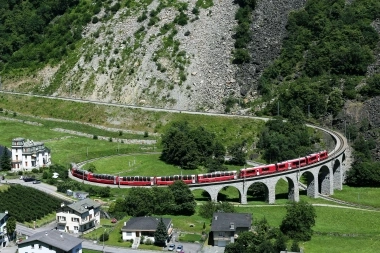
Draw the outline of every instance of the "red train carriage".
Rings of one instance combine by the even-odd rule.
[[[290,166],[292,169],[302,167],[307,165],[307,161],[305,157],[301,157],[301,158],[290,160],[288,161]]]
[[[123,177],[118,177],[118,182],[117,180],[116,184],[124,185],[139,186],[147,186],[154,185],[155,183],[155,179],[154,177],[144,176],[125,176]]]
[[[320,159],[320,154],[318,153],[314,154],[311,154],[307,156],[306,157],[307,163],[308,165],[318,162]]]
[[[281,162],[276,164],[276,171],[285,171],[289,169],[291,169],[291,168],[288,161],[284,161],[286,162]]]
[[[182,180],[183,182],[187,184],[191,184],[196,183],[196,175],[175,175],[173,176],[166,176],[156,177],[156,184],[159,185],[170,185],[174,183],[174,181],[178,180]]]
[[[256,176],[267,174],[271,173],[276,172],[276,165],[274,164],[271,164],[267,165],[259,166],[251,168],[241,169],[239,176],[240,178],[244,178]]]
[[[200,183],[212,182],[221,181],[232,180],[237,178],[237,171],[227,171],[223,172],[217,172],[202,174],[198,174],[197,178],[197,182]]]
[[[92,174],[92,176],[89,180],[89,181],[98,183],[107,184],[116,184],[117,182],[117,176],[110,175],[104,174]]]
[[[89,171],[82,170],[75,168],[74,167],[71,171],[72,175],[80,179],[88,181],[91,177],[91,173],[87,172]]]
[[[322,150],[319,154],[320,161],[321,160],[323,160],[328,158],[328,153],[325,149],[323,152]]]

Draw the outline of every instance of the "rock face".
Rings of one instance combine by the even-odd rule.
[[[258,0],[258,6],[252,14],[252,41],[249,48],[253,60],[250,64],[238,65],[232,64],[232,53],[235,41],[233,37],[236,25],[235,15],[238,5],[229,0],[213,0],[213,6],[204,9],[199,7],[199,14],[194,14],[193,9],[196,5],[196,0],[187,1],[187,10],[183,12],[189,18],[186,25],[175,25],[176,34],[172,38],[173,42],[168,43],[168,39],[173,30],[162,32],[164,25],[172,25],[175,18],[179,16],[180,10],[173,5],[159,10],[155,24],[150,24],[150,13],[159,6],[160,0],[154,0],[147,6],[137,1],[141,6],[134,9],[120,9],[112,18],[103,10],[97,15],[99,22],[89,23],[82,33],[83,41],[69,60],[53,67],[48,66],[37,74],[33,80],[24,80],[30,88],[27,92],[46,89],[54,91],[53,95],[146,106],[151,106],[187,110],[224,112],[223,100],[228,97],[240,98],[248,94],[247,98],[254,98],[257,81],[265,67],[279,55],[282,41],[286,33],[285,26],[289,11],[303,7],[306,0]],[[25,91],[24,81],[17,82],[3,84],[7,89]],[[148,17],[144,20],[137,20],[144,13]]]
[[[242,96],[254,96],[257,89],[257,82],[265,68],[280,54],[282,42],[286,34],[286,25],[289,12],[302,8],[306,4],[306,0],[271,0],[269,1],[258,1],[258,4],[253,14],[253,21],[251,26],[252,34],[252,41],[249,47],[251,58],[251,62],[243,65],[236,73],[236,79],[240,87],[240,92]]]

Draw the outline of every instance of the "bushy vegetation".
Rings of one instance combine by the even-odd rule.
[[[232,204],[228,202],[223,202],[207,201],[207,202],[202,204],[199,208],[199,215],[204,218],[212,218],[214,212],[234,213],[235,212],[235,208],[234,208],[233,204]]]
[[[215,135],[207,131],[202,127],[193,128],[186,122],[174,122],[168,130],[162,135],[162,142],[163,150],[160,158],[167,163],[179,166],[184,169],[193,169],[199,166],[221,167],[224,161],[225,149],[221,143],[215,139]]]
[[[99,13],[103,5],[102,1],[98,0],[93,3],[92,2],[75,0],[49,0],[45,1],[31,0],[23,1],[19,0],[11,1],[5,0],[0,6],[0,71],[4,71],[8,72],[14,69],[25,68],[35,69],[48,62],[53,63],[57,62],[71,50],[75,50],[75,43],[80,40],[83,27],[92,20],[94,23],[93,15]],[[117,6],[113,6],[109,11],[114,11]]]
[[[49,195],[50,194],[45,193],[30,187],[26,187],[21,185],[12,185],[5,191],[0,192],[0,210],[3,212],[8,209],[9,214],[13,217],[19,222],[29,222],[43,217],[46,215],[55,211],[59,208],[62,201]]]
[[[76,191],[83,191],[89,193],[90,196],[104,197],[104,198],[112,196],[111,195],[111,191],[110,187],[104,187],[85,184],[83,184],[79,182],[71,180],[66,180],[57,183],[57,191],[59,192],[66,193],[68,189],[69,190]]]
[[[312,116],[317,118],[327,113],[336,115],[343,105],[343,98],[355,98],[358,94],[355,88],[364,77],[368,65],[374,61],[373,51],[379,40],[379,35],[370,24],[380,16],[380,2],[375,0],[353,1],[350,5],[343,0],[332,1],[326,0],[308,0],[304,9],[290,13],[287,25],[288,35],[284,41],[280,57],[269,67],[265,70],[259,82],[259,91],[270,99],[276,97],[268,108],[268,113],[274,114],[278,103],[282,106],[281,114],[285,116],[294,105],[298,105],[304,115],[310,110]],[[361,94],[367,94],[371,91],[376,91],[376,86],[370,77],[368,87],[362,90]]]
[[[125,199],[120,199],[110,206],[108,212],[117,217],[122,217],[127,214],[133,216],[143,216],[155,214],[158,215],[168,214],[181,215],[191,215],[195,213],[196,203],[192,194],[188,186],[182,181],[174,181],[176,182],[166,188],[159,187],[147,188],[131,188]]]
[[[292,109],[291,114],[295,117],[285,121],[281,118],[268,121],[259,141],[257,146],[263,151],[263,158],[270,163],[284,161],[289,159],[296,158],[310,154],[312,150],[311,143],[317,141],[310,135],[306,126],[304,125],[302,117],[297,113],[299,110],[297,107]]]
[[[240,6],[235,15],[235,19],[238,21],[238,25],[235,29],[235,36],[234,34],[235,42],[235,49],[233,52],[234,60],[233,58],[233,63],[240,64],[250,61],[250,56],[247,47],[248,44],[251,40],[250,28],[252,12],[256,6],[256,0],[237,0],[236,2]]]

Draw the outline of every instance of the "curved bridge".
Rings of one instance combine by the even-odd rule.
[[[339,133],[319,127],[311,125],[307,125],[310,127],[321,130],[329,134],[335,141],[335,148],[329,154],[329,158],[320,162],[297,169],[288,170],[288,171],[249,178],[205,184],[189,185],[191,191],[200,189],[209,193],[212,201],[217,201],[218,194],[223,188],[228,186],[236,188],[239,192],[240,200],[241,204],[247,204],[247,195],[249,187],[255,184],[260,183],[264,184],[266,188],[266,201],[271,204],[275,204],[275,190],[277,182],[281,179],[288,181],[288,199],[292,201],[299,201],[299,193],[301,184],[300,179],[302,175],[306,176],[307,181],[306,186],[307,196],[314,198],[317,198],[319,194],[329,195],[333,195],[334,190],[341,190],[346,169],[345,160],[346,160],[345,151],[347,148],[347,141],[345,137]]]

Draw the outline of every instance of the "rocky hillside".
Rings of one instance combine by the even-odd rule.
[[[238,5],[226,0],[210,1],[167,2],[162,0],[154,0],[150,2],[137,2],[133,8],[123,7],[109,19],[104,9],[96,15],[83,31],[83,41],[66,60],[55,66],[47,66],[35,76],[18,80],[3,80],[3,86],[7,89],[41,92],[46,90],[55,95],[123,103],[181,109],[209,111],[224,111],[222,101],[229,96],[238,97],[254,98],[257,80],[263,70],[280,52],[282,40],[286,34],[285,25],[289,11],[303,7],[306,0],[288,0],[258,1],[256,9],[252,14],[252,41],[249,47],[252,60],[250,64],[240,65],[232,64],[232,52],[234,48],[233,36],[236,23],[234,18]]]

